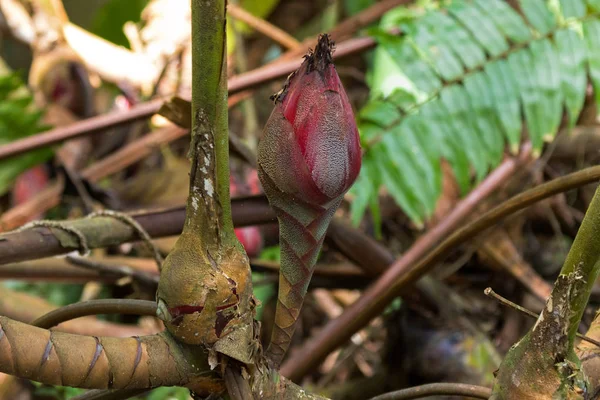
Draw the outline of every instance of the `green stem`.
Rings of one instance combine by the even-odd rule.
[[[600,188],[597,188],[571,248],[563,265],[560,275],[578,274],[585,283],[582,290],[574,291],[570,299],[571,310],[572,312],[569,322],[569,328],[568,332],[570,345],[572,346],[582,317],[589,299],[592,288],[597,279],[600,272]]]
[[[192,62],[192,134],[190,150],[192,165],[190,177],[190,192],[187,205],[187,215],[184,233],[192,232],[202,236],[202,242],[209,248],[218,248],[220,243],[226,241],[233,244],[234,237],[229,198],[229,166],[228,143],[227,96],[225,28],[225,0],[192,0],[192,52],[194,56]]]

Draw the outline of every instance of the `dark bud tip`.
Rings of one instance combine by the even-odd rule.
[[[310,50],[306,56],[305,54],[305,61],[307,64],[307,74],[315,70],[321,72],[325,71],[327,66],[333,63],[333,59],[332,54],[335,49],[335,43],[331,39],[330,34],[321,34],[319,36],[317,44],[314,51]]]

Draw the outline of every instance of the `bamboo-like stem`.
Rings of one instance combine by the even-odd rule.
[[[83,336],[46,330],[11,320],[0,315],[0,372],[48,384],[86,388],[115,389],[142,389],[160,386],[195,386],[199,392],[214,391],[223,390],[219,382],[211,372],[204,352],[177,343],[170,335],[163,333],[151,336],[127,338],[118,338]]]

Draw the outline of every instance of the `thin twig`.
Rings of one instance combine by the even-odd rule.
[[[502,304],[509,307],[513,308],[530,317],[537,319],[539,315],[499,295],[490,287],[489,287],[484,290],[484,295],[494,298]]]
[[[61,177],[49,183],[44,189],[28,200],[9,209],[0,216],[0,232],[15,229],[31,220],[33,216],[40,214],[44,214],[47,210],[60,204],[61,199],[64,188],[64,179]]]
[[[441,396],[463,396],[480,399],[488,399],[492,394],[492,390],[485,387],[467,384],[455,383],[432,383],[400,390],[398,391],[387,393],[373,398],[370,400],[406,400],[424,398],[424,397],[440,395]]]
[[[497,294],[490,286],[484,290],[484,294],[495,299],[502,304],[508,307],[513,308],[522,313],[532,318],[537,319],[539,315],[526,308],[515,303]],[[592,338],[586,336],[576,332],[577,337],[583,340],[593,344],[600,348],[600,342]]]
[[[4,159],[10,157],[18,155],[40,148],[45,147],[71,139],[85,135],[99,132],[120,125],[145,119],[157,112],[164,100],[162,99],[158,99],[137,105],[126,111],[114,112],[80,121],[66,126],[54,129],[31,136],[0,146],[0,159]]]
[[[82,171],[81,176],[91,182],[96,182],[103,178],[122,170],[147,156],[160,146],[187,135],[190,131],[174,126],[169,126],[154,131],[132,142],[115,152],[91,165]]]
[[[40,317],[31,323],[33,326],[48,329],[66,321],[85,316],[103,314],[128,314],[137,315],[156,316],[157,304],[153,301],[128,299],[101,299],[99,300],[93,300],[72,304],[52,311]]]
[[[127,266],[115,265],[111,265],[87,258],[85,258],[74,256],[67,256],[66,260],[70,263],[76,266],[98,272],[102,275],[105,274],[122,277],[129,277],[151,287],[157,285],[159,279],[158,275],[154,275]]]
[[[227,7],[228,14],[235,18],[245,23],[259,32],[270,38],[284,47],[290,49],[295,49],[301,46],[300,42],[288,33],[265,20],[257,17],[235,4],[229,3]]]

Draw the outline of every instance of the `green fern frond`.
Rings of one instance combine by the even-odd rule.
[[[525,130],[537,155],[544,143],[554,139],[565,113],[568,127],[574,126],[583,107],[589,75],[597,97],[600,101],[600,0],[519,0],[520,13],[501,0],[454,0],[444,9],[430,10],[412,18],[405,17],[395,25],[390,23],[392,13],[382,20],[382,27],[401,29],[402,36],[391,35],[382,30],[373,33],[380,44],[375,52],[370,84],[372,97],[358,115],[359,129],[366,152],[361,175],[351,191],[355,198],[352,207],[352,218],[357,223],[383,186],[414,222],[419,225],[432,215],[442,189],[441,159],[448,160],[462,193],[466,193],[500,163],[507,145],[512,153],[517,152]]]

